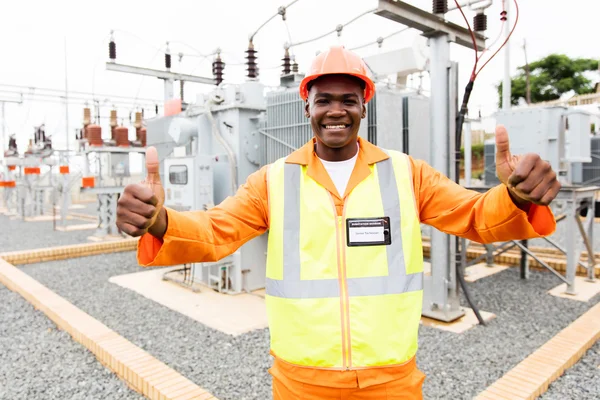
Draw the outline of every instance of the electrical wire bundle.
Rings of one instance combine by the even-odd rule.
[[[507,19],[507,13],[505,5],[507,0],[502,0],[503,8],[501,15],[502,26],[498,38],[480,54],[477,48],[475,34],[458,1],[454,0],[455,4],[462,15],[466,23],[472,39],[475,56],[475,60],[472,72],[469,81],[466,86],[461,106],[457,117],[455,139],[455,180],[458,184],[460,175],[461,144],[463,124],[468,111],[468,102],[477,77],[483,69],[499,52],[506,44],[512,35],[517,25],[519,17],[519,9],[517,0],[513,0],[515,6],[516,14],[515,22],[509,34],[502,44],[482,66],[477,70],[478,64],[482,56],[497,42],[501,35]],[[459,246],[459,242],[457,239],[455,248],[456,260],[456,274],[464,293],[480,324],[485,325],[485,322],[481,316],[477,308],[470,297],[461,268],[461,255]]]

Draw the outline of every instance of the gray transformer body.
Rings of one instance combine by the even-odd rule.
[[[262,167],[288,155],[312,139],[313,135],[309,120],[305,115],[305,103],[299,96],[297,87],[287,87],[264,93],[264,87],[259,82],[249,81],[243,84],[220,87],[208,95],[199,95],[195,104],[179,114],[147,120],[147,145],[156,147],[159,155],[161,177],[165,188],[165,206],[181,211],[209,210],[234,194],[250,175]],[[419,159],[429,160],[429,100],[425,97],[391,88],[380,87],[372,102],[367,105],[367,117],[361,121],[359,136],[381,147],[405,152]],[[233,254],[215,262],[199,262],[193,265],[193,279],[225,293],[238,293],[265,288],[267,239],[268,232],[245,243]]]
[[[400,151],[418,159],[430,162],[430,110],[429,112],[430,102],[428,98],[417,94],[408,94],[395,89],[383,87],[377,89],[376,95],[368,105],[368,111],[367,115],[369,131],[368,140],[382,148]]]
[[[147,146],[155,146],[159,154],[161,178],[165,188],[165,206],[182,211],[208,210],[233,195],[249,176],[259,170],[259,115],[265,111],[263,87],[260,83],[251,81],[240,85],[232,85],[219,88],[206,96],[199,96],[197,104],[178,114],[148,121],[147,128]],[[234,254],[216,262],[194,264],[194,280],[205,283],[225,293],[237,293],[256,290],[264,287],[266,264],[267,235],[262,235],[242,245]],[[185,148],[185,155],[177,157],[172,154],[176,148]]]
[[[554,107],[531,107],[520,109],[500,110],[496,116],[496,122],[505,126],[509,134],[510,148],[512,154],[518,154],[535,153],[548,162],[556,172],[561,183],[569,185],[580,185],[585,183],[583,178],[582,169],[586,163],[591,163],[591,114],[587,112],[560,106]],[[495,170],[495,153],[495,141],[486,142],[486,184],[493,184],[497,182]]]
[[[375,96],[367,105],[367,117],[361,121],[359,136],[382,148],[404,152],[414,157],[428,162],[430,158],[429,143],[430,132],[429,105],[429,99],[420,95],[405,92],[392,88],[378,87]],[[291,88],[279,91],[267,93],[267,104],[266,119],[261,130],[261,164],[264,165],[286,156],[309,141],[314,136],[309,121],[305,115],[305,102],[299,97],[297,88]]]

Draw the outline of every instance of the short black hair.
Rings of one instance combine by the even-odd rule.
[[[363,91],[365,90],[366,86],[366,82],[363,80],[359,78],[352,75],[344,74],[327,74],[319,77],[307,83],[307,92],[310,92],[311,88],[315,82],[316,83],[319,80],[326,77],[337,76],[342,76],[350,78],[357,82],[360,86]]]

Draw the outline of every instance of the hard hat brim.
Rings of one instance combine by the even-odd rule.
[[[300,83],[299,90],[301,98],[305,101],[308,99],[308,84],[312,81],[323,76],[330,75],[346,75],[355,77],[365,82],[364,99],[365,104],[371,100],[375,93],[375,86],[372,80],[368,77],[362,74],[356,74],[345,72],[333,73],[323,73],[310,75],[305,77]]]

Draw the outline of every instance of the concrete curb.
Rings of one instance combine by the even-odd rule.
[[[551,383],[560,377],[564,371],[574,365],[600,337],[600,304],[597,304],[542,346],[480,394],[475,400],[522,399],[535,399],[546,391]]]
[[[60,260],[110,253],[129,251],[135,251],[137,247],[138,238],[128,238],[122,240],[61,246],[48,248],[0,253],[0,258],[13,265],[19,265]]]
[[[67,332],[96,356],[99,361],[123,380],[134,390],[153,400],[217,400],[211,394],[135,345],[38,282],[6,261],[0,258],[0,282],[13,291],[17,292],[36,308],[43,312],[61,329]]]

